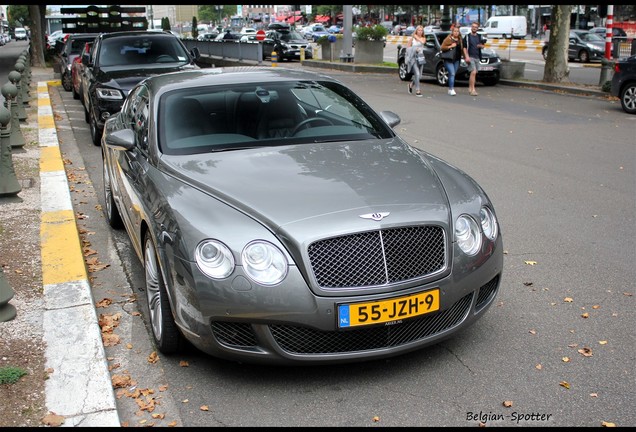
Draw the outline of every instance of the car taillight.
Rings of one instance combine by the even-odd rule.
[[[615,63],[614,66],[614,72],[616,73],[620,73],[620,67],[618,63]]]

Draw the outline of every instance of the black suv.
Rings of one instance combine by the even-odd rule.
[[[305,52],[305,59],[313,59],[312,49],[310,42],[297,32],[289,27],[289,25],[276,28],[271,23],[269,29],[266,33],[266,37],[263,43],[263,58],[271,58],[272,51],[276,51],[279,61],[289,60],[290,61],[294,59],[300,60],[300,53],[301,47]]]
[[[196,61],[200,56],[199,50],[194,47],[190,53],[179,38],[169,32],[153,31],[123,31],[99,34],[95,39],[90,53],[83,56],[84,73],[82,79],[83,102],[86,112],[86,119],[90,126],[91,137],[94,144],[99,146],[106,118],[120,110],[124,100],[131,88],[145,78],[150,76],[192,68],[198,68]]]
[[[450,32],[448,31],[434,31],[432,32],[425,32],[426,42],[423,49],[426,61],[423,67],[423,76],[430,76],[434,77],[440,86],[448,86],[448,72],[445,67],[443,59],[439,56],[442,42]],[[485,85],[490,86],[495,85],[499,82],[501,61],[498,55],[492,50],[487,48],[483,48],[480,62],[480,66],[477,76],[477,81],[481,82]],[[398,58],[397,58],[399,78],[404,81],[410,81],[412,78],[412,73],[408,70],[405,61],[406,47],[398,46]],[[469,80],[468,66],[462,59],[455,77],[456,80]]]

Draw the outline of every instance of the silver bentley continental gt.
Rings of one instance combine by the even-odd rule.
[[[112,228],[124,227],[145,270],[148,319],[156,347],[165,354],[176,353],[186,340],[207,354],[239,362],[307,365],[366,361],[398,355],[434,344],[475,323],[493,303],[502,281],[503,255],[502,235],[493,204],[479,185],[463,171],[405,142],[392,129],[401,122],[399,116],[391,111],[375,112],[364,100],[341,82],[322,74],[281,68],[241,67],[175,72],[145,79],[130,91],[120,112],[107,120],[102,140],[105,213]]]

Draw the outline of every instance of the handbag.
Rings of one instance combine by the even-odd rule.
[[[441,51],[440,56],[442,59],[450,61],[454,61],[455,59],[455,49],[457,48],[453,48],[447,51]]]

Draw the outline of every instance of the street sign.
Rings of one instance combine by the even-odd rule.
[[[256,39],[259,41],[263,41],[265,38],[265,32],[261,29],[256,32]]]

